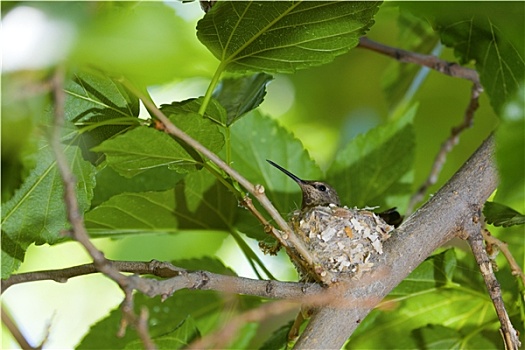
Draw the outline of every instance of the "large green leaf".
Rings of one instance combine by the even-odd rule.
[[[258,183],[265,186],[267,194],[277,208],[284,214],[300,207],[301,201],[300,188],[294,181],[268,163],[267,159],[271,160],[286,168],[300,177],[306,179],[319,179],[323,177],[319,168],[312,160],[299,140],[295,138],[292,134],[278,124],[275,120],[262,115],[258,111],[254,111],[231,126],[232,163],[237,170],[253,183]]]
[[[236,214],[237,202],[234,196],[208,172],[203,170],[188,174],[174,189],[161,192],[123,193],[114,196],[85,214],[86,224],[90,234],[98,236],[117,235],[125,235],[143,233],[175,233],[183,229],[229,230]]]
[[[328,173],[328,180],[339,192],[342,203],[351,206],[357,206],[361,207],[368,206],[385,205],[403,207],[411,190],[410,181],[414,155],[414,133],[412,123],[415,114],[416,108],[411,108],[406,114],[397,120],[390,121],[375,128],[366,133],[355,138],[338,154]],[[391,203],[386,201],[387,196],[397,196],[397,202]]]
[[[2,278],[8,277],[22,262],[26,248],[33,242],[40,244],[46,243],[53,244],[61,239],[60,231],[69,228],[66,214],[62,180],[57,168],[53,153],[49,147],[43,147],[31,157],[36,165],[31,171],[20,188],[15,193],[11,199],[2,206],[2,258]],[[95,184],[94,167],[82,158],[80,149],[75,146],[66,145],[65,152],[68,161],[76,178],[77,184],[77,199],[79,203],[79,209],[81,213],[88,209],[93,195],[93,188]]]
[[[291,73],[298,69],[302,69],[327,63],[357,45],[359,37],[363,35],[373,23],[373,16],[378,11],[379,2],[333,1],[224,1],[216,4],[197,25],[197,34],[199,39],[229,70],[278,72]]]
[[[197,170],[196,166],[202,163],[200,156],[191,148],[166,134],[151,128],[139,127],[126,133],[104,142],[92,150],[106,154],[108,164],[123,176],[131,177],[152,168],[161,167],[167,167],[181,173]],[[172,122],[184,131],[201,142],[204,146],[214,152],[219,152],[224,143],[224,138],[217,125],[210,120],[195,113],[173,114],[169,116]]]
[[[91,235],[95,236],[108,235],[121,235],[143,233],[173,233],[177,231],[178,221],[174,214],[174,210],[175,198],[173,190],[161,192],[127,193],[120,194],[113,197],[86,213],[85,218],[86,225]]]
[[[402,4],[418,15],[429,18],[440,35],[442,42],[453,49],[462,64],[474,60],[484,89],[489,96],[492,105],[495,111],[500,114],[505,103],[516,97],[519,86],[523,84],[525,77],[524,40],[523,31],[519,29],[525,15],[525,10],[523,4],[516,2],[448,2],[444,3],[430,2],[407,2]]]

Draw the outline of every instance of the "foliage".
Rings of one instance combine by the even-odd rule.
[[[222,232],[231,235],[254,270],[275,273],[274,268],[265,265],[246,242],[270,240],[258,222],[237,203],[246,191],[197,151],[162,131],[149,113],[140,110],[139,99],[125,87],[130,83],[146,94],[158,87],[199,78],[208,82],[207,91],[189,98],[171,99],[160,107],[173,123],[215,153],[253,183],[263,184],[271,201],[284,216],[299,206],[299,187],[266,163],[269,158],[305,179],[325,179],[337,189],[344,205],[398,207],[402,212],[428,170],[439,145],[463,112],[469,95],[452,79],[443,83],[431,73],[426,85],[418,67],[363,59],[367,53],[354,49],[365,32],[385,42],[393,40],[388,22],[397,19],[403,48],[429,54],[439,42],[454,50],[444,53],[478,69],[490,107],[484,99],[473,129],[463,135],[458,150],[452,152],[437,186],[459,167],[492,130],[498,142],[497,157],[501,180],[494,203],[487,203],[484,213],[494,226],[514,226],[507,231],[493,227],[495,235],[507,233],[508,240],[520,242],[518,230],[523,228],[524,195],[524,40],[513,23],[523,23],[524,9],[516,3],[482,2],[475,6],[455,3],[310,2],[227,2],[217,2],[195,27],[165,3],[40,3],[34,6],[54,18],[74,26],[76,39],[60,64],[66,68],[66,121],[61,141],[77,181],[77,197],[91,237],[131,238],[138,235],[190,235],[194,232]],[[2,181],[2,275],[4,279],[18,271],[31,244],[57,244],[67,240],[60,233],[68,228],[63,200],[63,188],[49,144],[55,105],[46,93],[26,94],[23,88],[43,85],[50,67],[25,75],[18,72],[3,72],[2,101]],[[501,348],[497,320],[471,255],[452,248],[427,258],[363,323],[347,345],[351,348]],[[178,348],[217,329],[234,315],[262,304],[259,298],[238,296],[232,299],[214,292],[180,291],[163,302],[136,294],[135,305],[149,308],[151,335],[159,348]],[[137,348],[142,344],[133,330],[116,339],[121,314],[117,308],[89,329],[78,348]],[[230,344],[231,348],[284,348],[289,319],[267,331],[257,324],[248,324]],[[283,72],[297,90],[297,104],[279,119],[263,112],[274,85]],[[498,260],[506,304],[523,335],[523,300],[505,262]],[[174,255],[176,266],[234,274],[241,266],[229,268],[212,256],[182,262]],[[358,136],[349,137],[365,120],[350,117],[356,110],[369,117]],[[523,244],[510,245],[518,261],[524,256]],[[329,157],[318,160],[316,148],[333,149]],[[376,108],[368,115],[360,103]],[[377,92],[382,80],[385,98]],[[179,10],[196,4],[177,4]],[[203,251],[218,251],[219,245]]]

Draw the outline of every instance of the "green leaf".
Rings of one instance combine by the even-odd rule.
[[[230,125],[246,113],[258,107],[263,101],[266,94],[266,86],[273,78],[272,76],[264,73],[260,73],[250,76],[244,76],[233,78],[224,78],[214,92],[212,96],[224,106],[227,112],[227,119],[226,124]]]
[[[193,98],[183,101],[177,101],[170,104],[165,104],[161,105],[160,110],[166,115],[177,114],[198,113],[203,101],[203,96],[198,98]],[[223,106],[215,99],[212,98],[209,103],[206,109],[204,116],[215,122],[219,124],[226,125],[227,113]]]
[[[86,213],[85,218],[86,227],[92,236],[111,235],[119,235],[143,233],[173,233],[177,231],[178,221],[174,214],[175,195],[173,190],[161,192],[125,193],[113,197]]]
[[[106,141],[93,149],[93,151],[106,153],[107,163],[123,176],[131,177],[147,170],[159,167],[167,167],[181,173],[197,170],[196,166],[201,164],[202,160],[196,152],[184,143],[180,142],[166,134],[151,128],[143,127],[138,127],[133,130]],[[185,132],[199,141],[212,152],[218,152],[224,144],[224,138],[217,126],[213,122],[194,113],[170,115],[170,120]]]
[[[112,197],[87,213],[85,217],[87,228],[92,236],[125,235],[143,233],[175,233],[183,229],[229,230],[234,220],[237,210],[237,202],[234,196],[227,191],[226,187],[214,179],[205,169],[189,174],[174,189],[162,192],[124,193]]]
[[[516,29],[515,23],[523,23],[525,11],[521,3],[505,2],[478,2],[474,4],[462,2],[449,2],[445,4],[428,2],[422,3],[409,2],[402,4],[418,15],[430,18],[433,25],[440,35],[442,42],[453,49],[462,64],[474,60],[484,89],[490,98],[491,104],[496,112],[500,114],[505,103],[514,97],[525,78],[524,41],[523,33]]]
[[[280,212],[285,215],[300,207],[301,203],[300,188],[294,181],[268,163],[265,159],[269,159],[294,172],[298,176],[307,179],[318,179],[322,177],[320,169],[311,159],[299,140],[282,127],[274,119],[263,116],[256,109],[231,126],[231,160],[235,169],[253,183],[265,185],[267,195]],[[244,210],[239,212],[236,224],[239,229],[251,237],[261,240],[268,238],[251,214]]]
[[[389,301],[388,309],[382,311],[376,310],[371,313],[363,323],[367,328],[357,329],[347,346],[352,349],[367,348],[398,349],[415,348],[428,348],[421,344],[421,336],[418,332],[422,327],[426,327],[429,323],[446,326],[455,329],[465,329],[465,335],[461,339],[462,348],[472,349],[474,344],[479,344],[478,340],[473,339],[467,335],[473,330],[481,337],[485,339],[485,344],[489,343],[499,336],[497,330],[498,321],[489,297],[478,290],[473,290],[459,287],[455,288],[441,288],[437,290],[413,294]],[[374,324],[366,322],[369,316]],[[497,349],[501,346],[492,346],[491,348]],[[435,340],[427,339],[431,344]],[[388,337],[383,336],[388,333]]]
[[[382,205],[386,209],[385,203],[388,196],[399,196],[394,204],[390,203],[387,205],[403,208],[411,190],[410,184],[412,167],[414,158],[414,132],[412,122],[417,108],[413,107],[406,112],[401,118],[387,122],[352,140],[342,151],[338,153],[334,162],[328,172],[328,182],[334,185],[338,191],[343,204],[360,207]]]
[[[183,181],[176,186],[176,192],[175,199],[176,209],[175,213],[179,220],[180,227],[186,229],[199,229],[222,230],[230,231],[236,215],[238,211],[237,201],[233,194],[228,191],[224,185],[220,183],[207,171],[203,170],[189,174],[185,177]]]
[[[513,209],[501,204],[493,202],[486,202],[484,206],[483,213],[485,216],[487,222],[495,226],[499,226],[508,227],[516,225],[521,225],[525,224],[525,215],[521,214]]]
[[[122,84],[94,70],[90,71],[85,70],[73,74],[72,78],[68,80],[64,89],[67,95],[65,106],[65,115],[67,120],[74,122],[83,122],[92,121],[96,119],[102,120],[113,119],[138,117],[139,111],[139,102],[138,98],[125,89]]]
[[[83,151],[84,158],[95,163],[100,160],[98,156],[89,150],[107,139],[124,132],[134,126],[139,125],[144,121],[138,120],[139,110],[139,99],[130,93],[118,82],[95,71],[78,71],[66,82],[65,91],[67,95],[64,109],[66,119],[74,123],[80,130],[80,134],[76,141]]]
[[[176,329],[164,335],[152,339],[158,349],[167,349],[172,350],[186,348],[190,343],[200,337],[201,335],[192,316],[188,316]],[[139,338],[126,344],[125,349],[138,349],[143,348],[144,344]]]
[[[147,307],[149,314],[148,324],[150,336],[154,339],[176,329],[190,316],[196,321],[197,328],[204,333],[217,326],[221,312],[224,307],[224,302],[218,293],[211,291],[200,291],[180,290],[163,302],[158,298],[151,298],[139,293],[134,296],[134,303],[138,307]],[[120,349],[139,339],[134,329],[128,329],[124,337],[120,338],[116,336],[122,316],[121,308],[115,308],[107,317],[93,325],[88,333],[76,347],[78,349]]]
[[[26,248],[32,243],[42,244],[46,243],[53,244],[62,239],[59,231],[69,228],[69,224],[66,214],[62,180],[58,171],[52,150],[48,147],[44,147],[30,157],[37,166],[32,169],[22,185],[8,202],[4,203],[2,207],[2,243],[2,271],[2,278],[8,277],[21,264]],[[76,146],[66,145],[65,150],[66,157],[76,178],[77,185],[76,189],[80,212],[82,213],[89,208],[95,184],[94,167],[82,158],[80,149]]]
[[[124,134],[108,140],[93,148],[92,151],[105,153],[107,163],[120,174],[127,177],[131,177],[147,170],[159,167],[168,167],[182,173],[190,170],[190,165],[194,165],[196,162],[183,147],[167,134],[148,127],[138,127]]]
[[[97,172],[96,179],[97,185],[94,190],[94,196],[91,203],[93,207],[97,206],[106,201],[113,196],[127,192],[140,192],[163,191],[174,188],[177,183],[183,179],[185,175],[170,170],[166,167],[159,167],[147,170],[131,178],[127,178],[120,175],[111,167],[107,166]]]
[[[291,321],[286,324],[280,327],[272,333],[272,334],[263,344],[260,348],[260,350],[268,350],[287,349],[288,339],[288,335],[292,326],[295,321]]]
[[[395,288],[390,294],[392,296],[403,296],[432,291],[445,286],[451,282],[457,263],[455,252],[453,249],[449,249],[442,253],[434,255],[428,258],[421,264]]]
[[[245,71],[257,71],[291,73],[297,70],[327,63],[357,45],[359,38],[373,25],[373,16],[378,11],[379,2],[336,2],[306,1],[290,2],[264,1],[242,2],[225,2],[217,3],[197,25],[197,34],[199,39],[221,62],[228,70]]]

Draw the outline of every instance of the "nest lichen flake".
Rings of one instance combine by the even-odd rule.
[[[390,237],[390,232],[395,228],[389,225],[374,213],[366,210],[352,209],[331,205],[329,206],[318,206],[294,212],[290,220],[291,226],[297,235],[304,243],[314,259],[313,266],[320,266],[323,270],[332,272],[336,277],[343,274],[358,280],[364,272],[370,271],[383,252],[382,243]],[[312,275],[317,269],[306,271],[296,263],[303,279],[319,279]],[[299,257],[291,257],[296,260]]]

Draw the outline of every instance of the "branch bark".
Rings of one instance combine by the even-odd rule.
[[[476,218],[484,203],[497,186],[498,180],[496,167],[493,159],[494,145],[494,137],[490,136],[453,177],[424,205],[411,216],[395,232],[391,238],[384,243],[383,263],[377,268],[390,268],[390,273],[382,274],[376,279],[351,283],[343,297],[351,307],[344,308],[336,307],[326,307],[316,310],[305,330],[296,344],[296,349],[312,349],[341,348],[364,318],[377,304],[364,308],[359,304],[361,300],[376,297],[378,303],[437,248],[463,231],[466,221]]]

